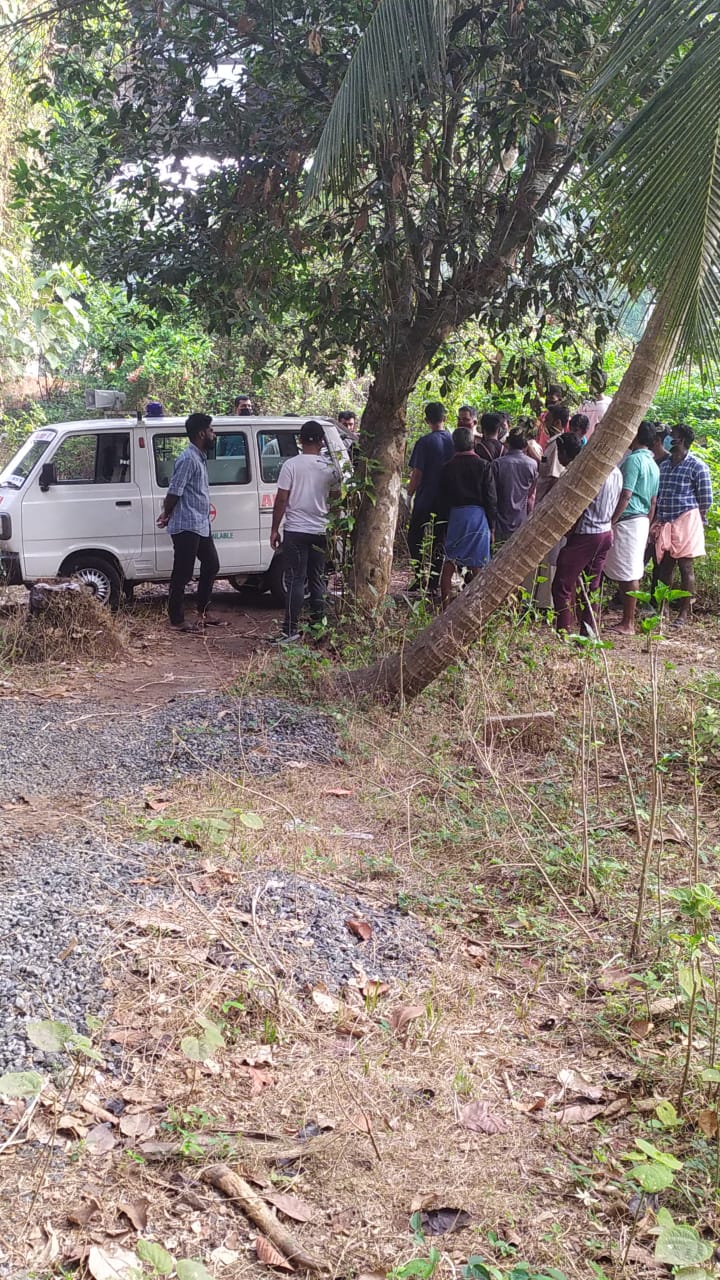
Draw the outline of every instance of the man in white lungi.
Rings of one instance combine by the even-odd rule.
[[[613,517],[614,540],[604,567],[605,576],[617,582],[622,596],[623,608],[622,621],[613,629],[620,634],[634,634],[637,599],[628,593],[637,591],[644,572],[645,554],[651,523],[654,517],[659,483],[659,469],[652,453],[655,430],[653,424],[645,420],[640,426],[628,454],[620,465],[623,479],[623,487]]]

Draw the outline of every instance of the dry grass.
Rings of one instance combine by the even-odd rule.
[[[481,656],[397,718],[380,708],[343,708],[346,760],[260,783],[206,775],[202,787],[166,790],[154,809],[117,808],[109,818],[108,841],[138,838],[148,817],[195,824],[199,853],[166,843],[146,871],[167,898],[155,922],[122,918],[104,964],[115,1007],[99,1042],[122,1051],[111,1070],[89,1067],[68,1097],[48,1096],[29,1137],[0,1158],[0,1174],[7,1198],[0,1239],[12,1261],[41,1268],[49,1230],[57,1235],[57,1259],[81,1258],[91,1243],[118,1239],[129,1248],[137,1234],[120,1212],[121,1201],[149,1200],[147,1234],[179,1256],[202,1257],[219,1278],[260,1275],[250,1224],[200,1180],[203,1163],[224,1155],[263,1189],[297,1194],[313,1206],[312,1222],[292,1225],[300,1241],[326,1258],[332,1275],[381,1272],[427,1253],[408,1230],[411,1213],[430,1206],[469,1210],[471,1226],[437,1240],[443,1277],[475,1253],[502,1265],[502,1240],[540,1269],[555,1265],[570,1277],[627,1275],[617,1261],[631,1226],[619,1157],[646,1128],[654,1100],[674,1096],[683,1054],[682,1029],[666,1019],[640,1040],[630,1028],[646,1009],[644,989],[631,983],[606,992],[597,978],[609,964],[622,969],[631,927],[639,860],[608,690],[597,668],[547,636],[499,629]],[[352,990],[343,994],[352,1014],[322,1014],[296,977],[297,954],[278,950],[261,917],[244,918],[236,907],[239,888],[259,884],[280,867],[356,893],[381,906],[401,905],[438,950],[433,965],[364,1004]],[[118,1144],[103,1157],[57,1123],[61,1111],[93,1124],[80,1103],[92,1099],[125,1102],[126,1113],[147,1116],[154,1135],[185,1149],[163,1165],[112,1126]],[[612,654],[613,683],[623,716],[623,736],[641,809],[647,803],[647,658],[634,647]],[[611,1117],[567,1127],[552,1107],[526,1114],[534,1099],[553,1094],[562,1067],[580,1069],[611,1098],[626,1099]],[[688,716],[688,688],[705,665],[702,636],[696,650],[665,648],[674,667],[663,676],[663,737],[679,744]],[[664,847],[666,887],[687,881],[692,804],[682,756],[668,765],[666,805],[682,836]],[[179,1048],[183,1037],[197,1032],[199,1014],[222,1024],[226,1047],[211,1064],[192,1065]],[[557,711],[553,723],[486,742],[485,718],[529,706]],[[262,815],[262,831],[237,826],[221,845],[201,823],[235,807]],[[506,1127],[494,1135],[469,1132],[460,1111],[471,1100],[484,1101]],[[717,839],[714,784],[710,772],[701,810],[701,839],[709,857]],[[640,1227],[630,1275],[653,1276],[650,1217]],[[681,1153],[702,1170],[707,1152],[690,1115],[679,1136]],[[289,1168],[278,1162],[310,1120],[324,1131]],[[658,929],[651,917],[640,974],[653,965],[664,993]],[[95,1194],[101,1211],[84,1229],[68,1223],[66,1211]],[[688,1197],[708,1224],[712,1200],[698,1171]],[[592,687],[594,730],[583,754],[580,741],[586,687]],[[589,828],[591,895],[580,893],[581,854]],[[393,1012],[411,1003],[422,1007],[403,1032],[393,1031]],[[271,691],[282,692],[283,671],[263,660]],[[40,1187],[32,1221],[24,1223],[30,1196]],[[236,1256],[222,1268],[218,1248]],[[674,910],[666,901],[666,932]]]
[[[31,615],[26,605],[17,605],[4,610],[0,623],[0,662],[9,665],[52,665],[80,660],[107,661],[126,652],[126,639],[117,619],[108,609],[100,606],[89,591],[78,590],[47,597],[42,611]]]

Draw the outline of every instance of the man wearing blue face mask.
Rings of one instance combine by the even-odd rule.
[[[687,593],[681,600],[675,624],[681,626],[688,622],[695,589],[694,560],[705,555],[704,525],[713,500],[710,472],[707,464],[689,453],[695,434],[685,423],[672,428],[672,447],[670,457],[661,463],[655,522],[651,528],[659,579],[670,587],[676,567],[679,569],[681,589]]]

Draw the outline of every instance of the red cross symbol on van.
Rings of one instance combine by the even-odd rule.
[[[212,504],[210,504],[209,514],[211,523],[215,520],[217,512],[216,511],[216,507]]]

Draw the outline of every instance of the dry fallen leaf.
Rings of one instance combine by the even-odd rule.
[[[123,1200],[118,1205],[118,1214],[127,1218],[138,1233],[144,1232],[147,1227],[148,1217],[149,1199],[144,1196],[131,1200]]]
[[[87,1260],[87,1267],[94,1280],[135,1280],[139,1268],[136,1253],[112,1245],[105,1248],[94,1246],[90,1249]]]
[[[677,1008],[679,1001],[678,997],[673,996],[671,997],[662,997],[655,1000],[649,1005],[649,1012],[653,1018],[667,1016],[673,1013]]]
[[[278,1249],[268,1240],[262,1236],[257,1236],[255,1242],[255,1247],[258,1260],[266,1265],[290,1271],[294,1269],[290,1263]]]
[[[156,1133],[156,1128],[147,1112],[137,1114],[124,1114],[119,1121],[120,1131],[127,1137],[134,1139],[142,1139],[151,1138]]]
[[[85,1139],[85,1148],[95,1155],[100,1155],[110,1152],[116,1145],[116,1139],[109,1125],[105,1123],[94,1126],[88,1132]]]
[[[311,1221],[314,1215],[314,1209],[308,1202],[299,1197],[290,1194],[276,1193],[266,1193],[264,1198],[284,1215],[291,1219],[302,1223]]]
[[[716,1110],[704,1109],[699,1112],[697,1116],[697,1123],[702,1132],[707,1139],[711,1140],[715,1138],[718,1132],[718,1114]]]
[[[273,1045],[258,1045],[252,1047],[244,1052],[241,1062],[248,1067],[257,1067],[263,1065],[273,1065]]]
[[[537,1095],[529,1102],[523,1102],[513,1099],[511,1104],[513,1108],[522,1114],[530,1115],[534,1115],[540,1112],[545,1108],[547,1100],[544,1095]]]
[[[251,1084],[250,1097],[254,1098],[260,1095],[265,1088],[272,1086],[273,1082],[273,1077],[270,1072],[250,1066],[245,1066],[240,1069],[250,1078]]]
[[[373,931],[370,923],[364,920],[355,918],[350,918],[345,921],[346,926],[351,933],[361,941],[368,941],[372,935]]]
[[[552,1117],[558,1123],[565,1125],[571,1125],[587,1123],[605,1112],[604,1104],[582,1104],[565,1107]]]
[[[140,930],[155,930],[161,933],[172,933],[179,934],[183,932],[183,926],[174,918],[168,914],[157,911],[144,910],[133,914],[128,920],[134,927]]]
[[[489,1134],[494,1134],[505,1132],[509,1126],[504,1120],[491,1112],[488,1103],[481,1101],[473,1101],[460,1108],[459,1116],[461,1124],[470,1131]]]
[[[87,1226],[92,1219],[100,1213],[100,1203],[93,1197],[86,1203],[67,1211],[67,1219],[70,1224],[82,1227]]]
[[[434,1235],[450,1233],[460,1230],[468,1226],[471,1220],[470,1214],[463,1210],[452,1208],[433,1208],[421,1213],[421,1228],[427,1234]]]
[[[564,1090],[569,1091],[579,1097],[586,1098],[594,1102],[598,1102],[603,1098],[604,1092],[602,1087],[593,1084],[590,1078],[580,1071],[572,1068],[560,1070],[557,1075],[558,1082],[562,1085]]]
[[[389,1023],[391,1028],[398,1037],[403,1034],[411,1022],[423,1016],[425,1012],[425,1006],[418,1004],[411,1004],[397,1007],[390,1016]]]
[[[353,795],[353,791],[349,789],[337,787],[338,788],[331,788],[324,790],[322,794],[335,797],[344,797]]]
[[[312,997],[313,1001],[321,1011],[326,1014],[335,1014],[339,1012],[343,1006],[342,1001],[328,992],[318,988],[314,988],[312,992]]]
[[[60,1133],[69,1133],[80,1139],[84,1138],[88,1131],[87,1127],[82,1119],[74,1115],[65,1113],[61,1115],[57,1122],[57,1128]]]
[[[631,1036],[635,1039],[643,1039],[647,1037],[652,1030],[654,1025],[650,1019],[637,1018],[631,1020],[628,1024],[628,1030]]]
[[[223,1246],[219,1246],[211,1251],[209,1258],[216,1266],[225,1267],[233,1265],[239,1260],[240,1255],[237,1251],[229,1249]]]

